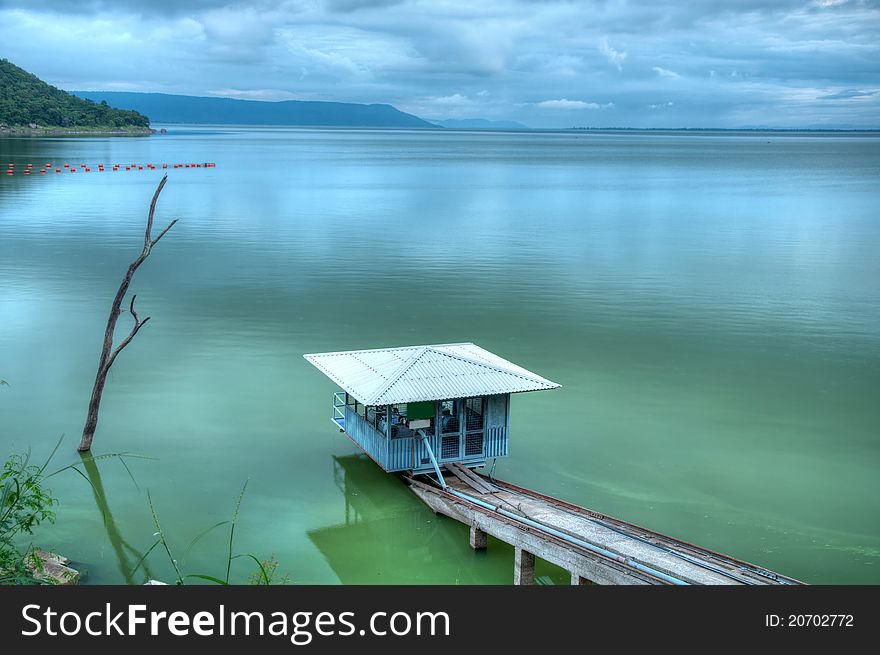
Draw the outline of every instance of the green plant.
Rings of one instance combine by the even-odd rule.
[[[250,575],[249,580],[249,584],[254,585],[269,585],[273,584],[284,585],[291,584],[290,574],[285,572],[283,575],[278,575],[279,561],[273,552],[267,559],[262,561],[261,566]]]
[[[0,553],[0,584],[33,584],[42,583],[34,577],[42,568],[42,561],[36,555],[36,548],[32,543],[22,549],[16,544],[23,534],[31,535],[37,526],[44,521],[52,523],[56,519],[52,507],[58,503],[49,490],[44,487],[45,469],[60,444],[60,440],[42,467],[30,464],[30,452],[23,454],[12,453],[4,463],[0,480]]]
[[[148,491],[148,501],[156,529],[155,535],[157,539],[149,548],[135,567],[135,571],[141,566],[152,551],[161,544],[176,574],[176,585],[183,585],[188,578],[200,579],[222,585],[229,585],[230,581],[232,564],[234,560],[242,558],[250,559],[257,564],[257,569],[250,577],[251,584],[267,585],[274,584],[289,584],[289,577],[287,573],[278,580],[277,575],[278,562],[274,555],[263,562],[251,553],[234,554],[234,538],[242,501],[248,484],[246,480],[237,499],[231,520],[216,523],[195,537],[189,544],[188,551],[200,540],[215,529],[227,525],[229,529],[225,574],[223,578],[207,574],[193,573],[184,575],[181,571],[177,560],[173,555],[161,525],[151,496]]]

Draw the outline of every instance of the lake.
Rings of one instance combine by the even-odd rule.
[[[492,540],[485,554],[469,550],[466,527],[430,512],[397,480],[366,460],[330,423],[333,384],[301,358],[303,353],[389,346],[471,341],[563,385],[559,390],[513,396],[510,457],[498,461],[496,476],[814,583],[880,583],[880,135],[845,133],[614,132],[499,132],[289,129],[168,126],[168,134],[142,138],[0,139],[0,163],[77,166],[77,173],[0,176],[0,379],[0,453],[29,448],[40,461],[65,434],[50,470],[74,463],[109,306],[126,267],[141,250],[147,205],[163,171],[97,172],[97,164],[215,162],[216,168],[172,168],[157,211],[156,228],[180,218],[137,273],[132,286],[140,315],[153,318],[118,358],[105,391],[93,454],[133,453],[147,458],[101,459],[82,477],[69,470],[51,477],[49,486],[59,499],[56,525],[38,530],[36,541],[71,558],[90,583],[142,582],[136,563],[156,538],[147,492],[184,573],[225,575],[226,525],[190,543],[210,526],[229,519],[246,480],[234,551],[278,559],[278,571],[301,583],[511,583],[513,550]],[[146,558],[149,575],[173,581],[169,559],[157,548]],[[233,563],[233,581],[246,582],[256,565],[243,557]],[[568,583],[567,572],[539,564],[540,582]],[[131,318],[123,313],[116,334],[127,335]]]

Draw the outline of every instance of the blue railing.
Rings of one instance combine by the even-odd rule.
[[[345,429],[345,422],[346,392],[334,392],[333,401],[333,410],[331,418],[332,421],[341,428]]]

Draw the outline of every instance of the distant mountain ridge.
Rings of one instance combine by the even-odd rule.
[[[516,121],[508,120],[491,120],[480,118],[474,118],[470,119],[448,119],[435,121],[436,124],[445,128],[458,129],[530,129],[529,127]]]
[[[403,112],[388,104],[363,104],[315,101],[259,101],[217,97],[209,97],[151,93],[104,91],[74,91],[75,95],[98,102],[103,101],[147,114],[153,122],[164,123],[312,126],[317,127],[380,127],[403,128],[438,128],[414,115]]]

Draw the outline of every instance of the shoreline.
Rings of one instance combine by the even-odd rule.
[[[70,136],[148,136],[162,132],[148,127],[131,127],[121,128],[99,127],[67,127],[57,126],[32,128],[28,126],[5,126],[0,128],[0,136],[23,137]]]

